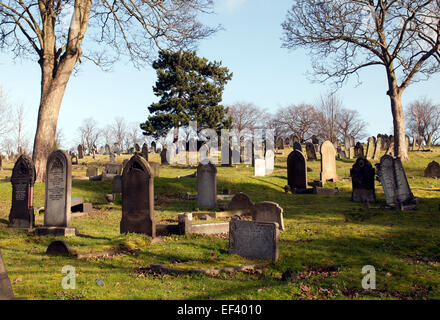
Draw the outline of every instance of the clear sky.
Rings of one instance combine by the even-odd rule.
[[[303,50],[291,52],[281,47],[282,30],[281,25],[293,0],[216,0],[216,14],[202,19],[210,25],[222,24],[225,29],[199,44],[198,55],[213,60],[220,61],[233,72],[233,79],[226,85],[223,97],[223,104],[230,104],[239,101],[251,102],[274,113],[279,107],[305,102],[315,103],[320,95],[328,91],[329,85],[312,84],[305,75],[305,71],[311,71],[310,59]],[[65,138],[62,148],[67,148],[79,143],[77,129],[85,118],[94,117],[102,128],[116,117],[123,117],[129,122],[141,123],[147,119],[147,106],[159,99],[153,95],[152,88],[156,80],[155,70],[150,67],[139,71],[127,63],[121,63],[115,65],[112,72],[105,72],[91,64],[86,64],[80,68],[80,72],[69,81],[60,112],[58,126],[62,128]],[[380,133],[392,133],[392,120],[384,70],[379,67],[372,67],[360,73],[363,85],[356,87],[354,79],[338,92],[346,108],[357,109],[361,115],[369,124],[367,131],[371,136]],[[7,92],[12,102],[24,104],[27,110],[27,124],[33,141],[35,131],[40,92],[40,70],[36,61],[14,61],[9,53],[0,53],[0,84]],[[421,96],[427,96],[436,103],[440,103],[440,75],[436,75],[428,81],[414,84],[409,87],[403,97],[404,105]]]

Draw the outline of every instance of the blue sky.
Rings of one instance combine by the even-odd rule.
[[[211,25],[222,24],[225,29],[199,44],[198,54],[211,60],[220,61],[234,73],[233,79],[226,85],[223,97],[223,104],[230,104],[239,101],[251,102],[272,112],[289,104],[316,102],[320,95],[328,91],[329,85],[312,84],[305,75],[305,71],[311,71],[310,59],[303,50],[291,52],[281,47],[282,23],[293,0],[217,0],[216,14],[202,19]],[[137,70],[129,64],[121,62],[115,65],[112,72],[105,72],[90,63],[81,67],[79,73],[70,79],[61,108],[58,125],[63,130],[65,137],[63,148],[75,145],[78,141],[77,129],[85,118],[94,117],[102,127],[111,122],[116,117],[123,117],[129,122],[143,122],[147,117],[147,106],[159,99],[153,95],[152,88],[156,80],[155,70],[150,67],[143,70]],[[356,87],[354,79],[346,84],[338,93],[342,99],[345,107],[357,110],[369,124],[367,131],[371,136],[380,133],[391,133],[392,120],[389,100],[385,93],[387,89],[384,71],[378,66],[360,72],[363,85]],[[23,103],[28,111],[27,118],[28,127],[32,141],[35,132],[40,90],[40,72],[38,64],[33,61],[13,61],[12,56],[7,53],[0,53],[0,84],[7,91],[11,101],[15,103]],[[404,105],[417,98],[426,95],[436,103],[440,103],[440,75],[436,75],[428,81],[414,84],[407,89],[403,97]]]

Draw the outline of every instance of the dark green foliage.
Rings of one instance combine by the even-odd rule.
[[[156,96],[160,97],[159,102],[151,104],[148,108],[150,114],[147,121],[141,124],[144,135],[151,135],[156,138],[167,134],[171,128],[188,126],[190,121],[197,121],[198,131],[208,128],[218,131],[223,128],[228,129],[232,127],[232,121],[227,113],[228,109],[219,104],[222,100],[222,96],[225,84],[233,77],[227,67],[222,67],[220,62],[210,62],[205,58],[198,57],[195,52],[173,52],[161,50],[159,54],[159,58],[152,64],[157,73],[158,79],[153,90]]]

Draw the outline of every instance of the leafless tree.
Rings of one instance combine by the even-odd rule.
[[[405,145],[405,136],[404,115],[401,98],[404,91],[412,82],[428,79],[432,75],[440,70],[440,0],[295,0],[283,24],[283,46],[289,49],[304,48],[309,49],[309,54],[313,59],[313,67],[317,80],[322,81],[332,79],[337,87],[342,86],[348,77],[358,73],[362,68],[372,66],[381,66],[385,72],[388,86],[387,94],[390,99],[395,140],[394,153],[403,160],[409,159]]]
[[[287,136],[289,135],[296,134],[300,139],[302,141],[310,139],[314,132],[316,125],[318,115],[317,111],[313,105],[303,103],[298,105],[291,105],[286,107],[279,110],[278,116],[278,120],[282,127],[283,134]]]
[[[256,106],[252,103],[244,102],[237,102],[233,104],[228,106],[229,110],[229,114],[233,120],[233,124],[234,128],[240,132],[243,130],[247,129],[251,131],[255,129],[260,128],[265,118],[266,112],[262,110]]]
[[[357,140],[361,140],[367,136],[366,129],[368,123],[362,119],[358,111],[356,110],[342,108],[337,116],[336,121],[338,137],[342,142],[346,136],[353,136]]]
[[[100,137],[101,131],[98,126],[97,122],[92,118],[88,118],[84,119],[82,124],[78,129],[78,131],[80,135],[81,144],[85,146],[89,153],[90,153],[93,148],[93,147],[97,142]]]
[[[55,139],[54,139],[57,146],[60,150],[62,148],[63,142],[65,138],[64,132],[63,132],[62,128],[58,127],[57,128],[55,136]]]
[[[112,144],[117,146],[120,150],[122,150],[124,146],[124,142],[126,141],[127,133],[127,124],[125,119],[121,117],[116,117],[113,122],[110,126],[111,138]]]
[[[5,139],[5,138],[11,131],[11,115],[12,117],[11,110],[11,105],[6,94],[5,90],[0,86],[0,138]]]
[[[337,119],[339,118],[342,108],[342,99],[338,95],[330,93],[326,93],[321,95],[317,104],[318,113],[316,117],[317,121],[315,129],[315,135],[323,140],[328,140],[332,142],[332,143],[336,142],[338,133],[338,126]]]
[[[52,149],[56,130],[60,107],[69,78],[78,62],[89,60],[104,68],[119,59],[122,54],[126,54],[136,67],[142,66],[146,62],[150,62],[156,48],[167,48],[171,50],[193,48],[198,39],[206,38],[219,28],[208,28],[198,21],[198,13],[212,12],[213,0],[104,0],[100,1],[82,0],[0,0],[0,48],[8,48],[16,57],[30,57],[41,66],[41,94],[36,133],[34,143],[33,158],[37,173],[37,181],[43,181],[47,158]]]
[[[143,142],[145,139],[140,128],[139,124],[137,122],[133,122],[128,125],[126,137],[127,142],[126,149],[127,150],[131,147],[132,147],[136,144],[140,145],[142,147]]]
[[[440,105],[434,104],[431,100],[426,97],[422,97],[412,102],[407,106],[406,111],[406,117],[408,124],[407,131],[410,136],[416,135],[422,137],[426,140],[424,141],[429,141],[429,135],[431,135],[431,142],[434,143],[439,139],[440,133]]]

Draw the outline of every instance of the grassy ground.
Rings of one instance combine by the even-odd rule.
[[[56,238],[48,236],[39,237],[26,232],[7,228],[11,199],[11,184],[4,177],[10,177],[13,163],[6,163],[0,173],[0,247],[15,295],[32,299],[354,299],[440,299],[440,246],[439,179],[422,177],[424,169],[431,160],[440,161],[440,148],[431,153],[410,152],[410,161],[404,163],[409,183],[415,196],[420,198],[417,210],[404,212],[381,209],[364,209],[362,204],[352,202],[349,171],[355,160],[337,160],[337,170],[340,180],[327,186],[340,188],[338,195],[285,195],[282,189],[287,182],[286,157],[291,150],[285,149],[282,156],[277,156],[274,174],[264,177],[253,177],[253,168],[241,166],[237,168],[218,167],[218,193],[227,188],[233,192],[246,192],[254,202],[269,200],[279,203],[284,209],[285,231],[281,232],[279,261],[260,271],[233,274],[223,273],[217,276],[152,274],[145,268],[154,263],[176,264],[180,268],[211,268],[260,262],[228,254],[228,236],[205,236],[195,235],[162,237],[162,241],[152,244],[149,237],[135,234],[119,235],[119,224],[121,217],[121,201],[119,197],[112,205],[106,202],[104,194],[112,191],[112,182],[94,182],[80,179],[85,176],[86,163],[100,166],[100,173],[109,156],[99,156],[96,160],[86,157],[73,170],[72,197],[81,197],[95,206],[91,214],[72,219],[71,225],[78,228],[81,236],[66,239],[76,252],[88,252],[114,248],[136,248],[133,254],[121,254],[111,258],[97,258],[79,261],[73,257],[52,257],[45,254],[46,248]],[[185,193],[197,194],[197,179],[176,177],[193,173],[196,169],[179,166],[160,167],[160,175],[155,180],[155,213],[157,223],[177,223],[177,213],[197,211],[196,201],[183,200]],[[364,265],[374,265],[376,272],[376,290],[363,290],[361,284],[363,276],[361,270]],[[62,289],[61,282],[65,275],[61,271],[67,264],[76,268],[76,289]],[[34,207],[44,206],[44,184],[36,183],[34,194]],[[307,165],[312,171],[308,173],[309,180],[319,179],[320,161],[310,161]],[[382,187],[376,182],[377,208],[386,204]],[[294,271],[294,278],[288,282],[280,281],[281,274],[288,269]],[[151,155],[150,161],[160,162],[159,155]],[[43,216],[37,216],[36,225],[43,225]],[[130,156],[117,157],[119,163]],[[104,285],[97,285],[97,279],[103,280]]]

